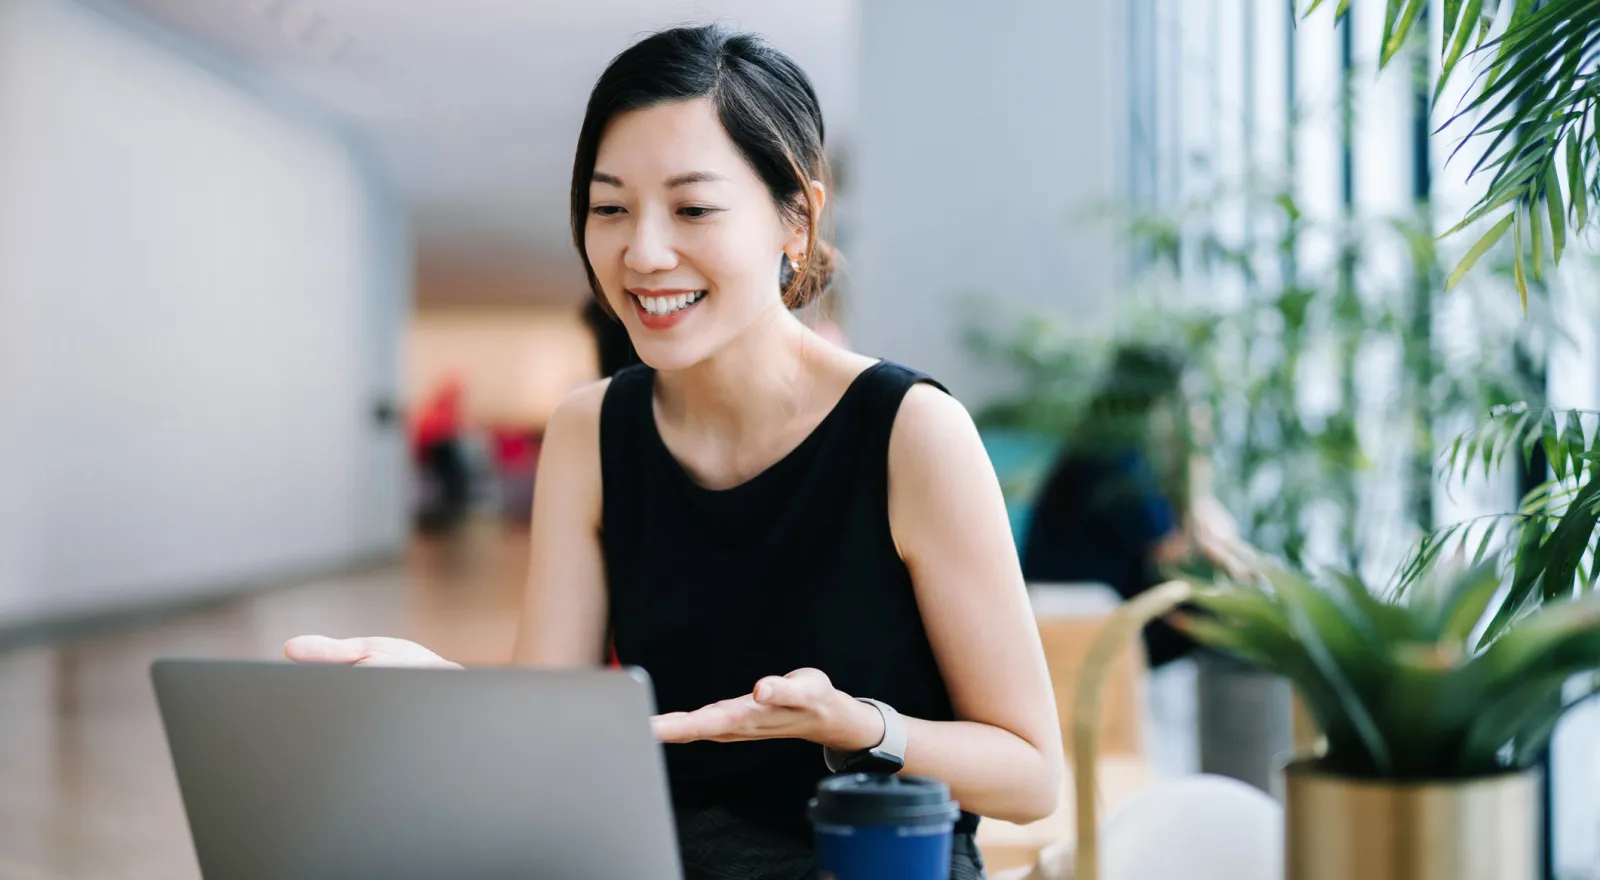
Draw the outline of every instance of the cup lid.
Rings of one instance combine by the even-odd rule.
[[[960,814],[959,805],[951,799],[948,785],[937,780],[916,776],[860,773],[835,776],[824,779],[818,786],[816,796],[810,803],[809,815],[814,823],[841,825],[916,825],[954,822]]]

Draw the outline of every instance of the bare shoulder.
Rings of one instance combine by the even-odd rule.
[[[569,392],[551,415],[546,426],[546,442],[561,440],[575,440],[582,437],[598,438],[598,429],[603,401],[611,379],[603,379],[581,386]]]
[[[1004,498],[990,458],[972,417],[959,401],[937,387],[923,383],[908,389],[894,423],[889,443],[889,521],[898,551],[918,582],[919,596],[928,590],[941,591],[951,580],[934,572],[969,571],[972,577],[1007,586],[1015,581],[1016,555]]]
[[[890,444],[891,469],[920,472],[952,457],[961,459],[984,451],[973,420],[966,408],[954,397],[937,387],[926,383],[919,383],[908,390],[895,417]]]

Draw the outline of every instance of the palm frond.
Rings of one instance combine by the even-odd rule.
[[[1517,252],[1517,285],[1526,311],[1527,264],[1536,280],[1543,275],[1546,242],[1554,266],[1559,264],[1572,233],[1588,225],[1590,200],[1600,198],[1600,120],[1595,117],[1600,92],[1600,0],[1518,0],[1498,33],[1493,26],[1500,12],[1500,0],[1445,0],[1440,70],[1432,94],[1436,104],[1462,60],[1471,61],[1481,68],[1462,107],[1439,128],[1441,132],[1464,120],[1468,126],[1451,155],[1452,159],[1468,143],[1485,143],[1482,158],[1472,167],[1469,178],[1484,170],[1494,172],[1485,192],[1449,236],[1498,211],[1501,216],[1449,275],[1452,288],[1511,225]],[[1388,66],[1407,44],[1428,0],[1388,0],[1382,36],[1379,68]],[[1341,21],[1349,8],[1341,3],[1334,20]],[[1304,12],[1308,16],[1322,4],[1317,0]],[[1595,131],[1593,145],[1584,140],[1589,130]]]

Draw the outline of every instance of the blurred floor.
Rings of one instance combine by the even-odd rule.
[[[148,675],[149,662],[164,655],[278,659],[284,639],[297,634],[394,635],[416,639],[447,657],[469,663],[502,663],[509,657],[526,553],[523,537],[486,522],[450,540],[417,540],[397,565],[286,587],[115,636],[0,654],[0,878],[7,880],[102,880],[108,878],[177,880],[199,876]]]

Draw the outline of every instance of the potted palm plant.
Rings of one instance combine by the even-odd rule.
[[[1570,702],[1562,702],[1563,688],[1576,675],[1600,671],[1600,595],[1545,603],[1489,632],[1485,629],[1505,599],[1503,567],[1494,560],[1452,571],[1436,560],[1402,596],[1377,596],[1356,575],[1331,575],[1325,585],[1283,566],[1260,564],[1261,584],[1212,583],[1192,590],[1197,611],[1180,622],[1195,639],[1280,675],[1292,682],[1323,736],[1318,752],[1294,759],[1286,768],[1287,879],[1297,880],[1532,880],[1538,867],[1538,794],[1533,765]]]

